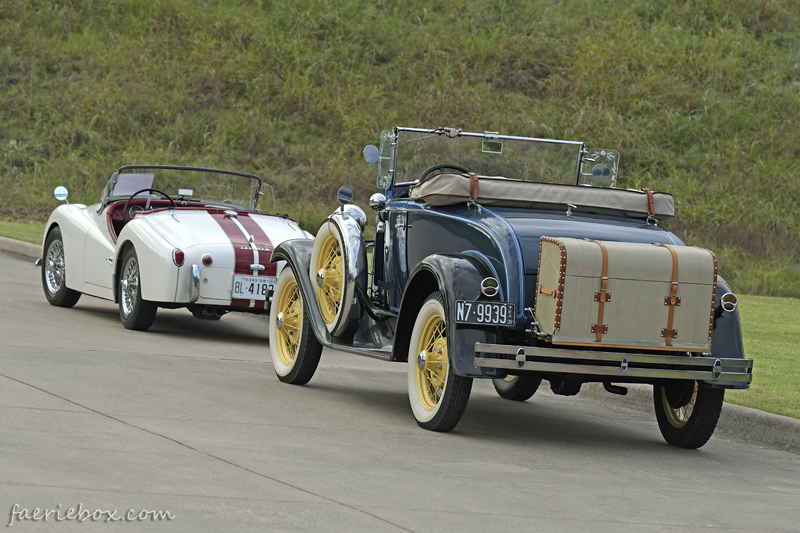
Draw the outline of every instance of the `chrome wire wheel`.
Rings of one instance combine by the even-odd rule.
[[[325,238],[321,246],[316,265],[316,293],[318,305],[323,319],[326,324],[331,324],[335,322],[339,313],[342,301],[342,295],[344,287],[344,265],[341,247],[337,238],[330,233]]]
[[[426,320],[417,347],[416,382],[418,397],[424,409],[428,411],[433,411],[441,401],[444,391],[447,378],[448,366],[447,340],[445,330],[445,322],[442,316],[437,313],[433,313]]]
[[[277,307],[278,314],[276,320],[277,337],[274,341],[281,362],[285,365],[291,365],[297,354],[302,331],[303,305],[299,289],[296,281],[293,277],[284,286],[279,296]]]
[[[122,311],[125,316],[129,316],[133,312],[138,297],[139,281],[139,270],[136,256],[132,256],[124,266],[122,278],[120,283],[121,289],[121,305]]]
[[[696,381],[694,387],[694,391],[689,402],[686,405],[674,408],[670,405],[667,397],[666,388],[662,388],[661,391],[664,413],[668,422],[675,428],[681,428],[689,422],[696,404],[698,391],[698,385]]]
[[[45,278],[48,291],[53,295],[59,292],[64,285],[65,279],[65,265],[63,244],[61,240],[53,240],[48,248],[45,264]]]

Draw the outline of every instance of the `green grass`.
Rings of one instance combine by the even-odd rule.
[[[742,324],[745,353],[747,357],[754,359],[753,379],[750,390],[726,392],[726,401],[736,404],[800,419],[800,300],[751,296],[740,296],[739,306]]]
[[[18,221],[13,221],[0,219],[0,236],[6,237],[14,239],[39,245],[42,244],[45,226],[44,222]]]
[[[669,226],[688,242],[721,251],[721,271],[738,292],[800,297],[800,143],[796,143],[800,110],[800,4],[786,0],[594,1],[459,0],[432,3],[419,0],[360,2],[353,0],[198,1],[180,0],[64,0],[4,0],[0,18],[0,215],[42,220],[56,204],[51,192],[58,183],[68,186],[72,202],[94,203],[113,169],[127,163],[166,163],[217,166],[256,172],[274,184],[281,212],[289,212],[311,231],[336,204],[336,189],[350,183],[362,208],[374,189],[375,170],[360,158],[362,147],[392,125],[445,126],[582,140],[590,145],[620,149],[621,186],[671,191],[675,195],[678,218]]]

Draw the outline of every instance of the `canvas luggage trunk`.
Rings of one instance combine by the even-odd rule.
[[[694,247],[543,237],[540,241],[539,265],[534,314],[541,328],[554,344],[701,352],[710,352],[717,279],[717,259],[711,251]]]

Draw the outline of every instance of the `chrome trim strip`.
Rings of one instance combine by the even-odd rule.
[[[665,369],[631,369],[623,370],[619,367],[598,366],[525,361],[521,367],[516,360],[510,359],[497,360],[491,359],[475,358],[475,367],[536,371],[541,372],[568,373],[616,377],[663,379],[687,379],[703,381],[751,382],[752,374],[726,372],[722,372],[715,378],[711,371],[677,370]]]
[[[190,291],[190,303],[195,303],[199,298],[200,274],[200,269],[198,265],[194,264],[192,266],[191,288]]]
[[[489,368],[518,369],[545,372],[561,372],[622,377],[647,378],[687,379],[718,381],[751,382],[753,359],[744,359],[659,355],[550,348],[476,343],[474,365],[478,367]],[[476,354],[494,354],[510,356],[516,356],[521,350],[527,358],[524,362],[513,359],[500,359],[492,357],[482,357]],[[653,364],[676,368],[631,368],[631,364]],[[563,359],[568,362],[551,362],[527,360],[528,356],[538,358]],[[605,363],[605,365],[584,363],[571,364],[568,360],[578,360]],[[691,370],[676,367],[693,367]]]

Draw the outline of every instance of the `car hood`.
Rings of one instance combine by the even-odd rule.
[[[514,209],[496,209],[492,210],[495,214],[504,218],[516,235],[521,247],[525,274],[536,274],[538,270],[540,237],[545,236],[557,238],[561,237],[574,238],[587,238],[595,240],[643,243],[652,243],[684,245],[675,235],[656,225],[649,224],[642,220],[596,215],[592,215],[573,213],[569,219],[563,211],[555,212],[537,211],[533,217],[530,210]]]

